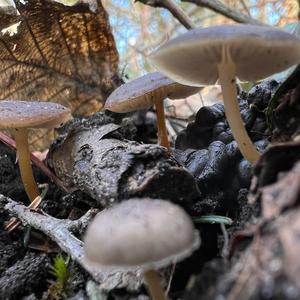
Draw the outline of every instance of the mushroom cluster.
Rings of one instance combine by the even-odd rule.
[[[124,113],[139,110],[147,109],[153,105],[156,106],[157,119],[158,135],[159,144],[167,148],[170,148],[165,122],[164,108],[163,103],[166,98],[173,100],[185,98],[198,92],[200,88],[180,84],[170,79],[158,72],[154,72],[145,75],[137,79],[124,84],[119,87],[110,95],[106,101],[104,108],[113,112]]]
[[[194,29],[169,41],[162,46],[149,57],[150,61],[164,74],[174,80],[184,85],[197,86],[215,84],[219,79],[222,89],[226,116],[233,135],[243,156],[253,164],[257,161],[260,155],[247,133],[240,114],[237,98],[236,77],[244,81],[256,81],[283,70],[295,64],[300,61],[300,39],[293,35],[279,29],[267,26],[247,25],[223,25],[206,28]]]
[[[199,247],[200,243],[200,238],[198,233],[195,229],[192,221],[188,214],[179,206],[167,201],[147,198],[142,199],[131,199],[123,202],[99,213],[89,226],[85,236],[85,241],[84,245],[86,262],[93,268],[115,269],[127,271],[142,271],[152,299],[157,300],[166,300],[165,293],[160,285],[159,275],[156,270],[188,257],[191,253]]]

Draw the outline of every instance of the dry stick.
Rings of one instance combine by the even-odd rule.
[[[176,132],[176,131],[173,127],[173,125],[168,119],[167,117],[165,120],[167,131],[169,134],[170,138],[173,144],[175,141],[177,134],[178,136],[178,132]]]
[[[251,16],[250,12],[244,0],[241,0],[239,1],[246,12],[248,16]]]
[[[240,12],[238,12],[218,0],[182,0],[183,2],[187,2],[195,4],[198,6],[202,7],[207,8],[217,13],[222,15],[239,23],[247,23],[257,25],[267,25],[247,15]]]
[[[9,232],[11,232],[21,224],[21,220],[20,222],[17,218],[12,218],[9,223],[3,228]],[[28,207],[29,209],[33,210],[37,209],[42,200],[42,197],[39,195],[36,199],[32,201]]]
[[[155,7],[159,7],[164,8],[170,11],[170,12],[184,27],[188,29],[192,29],[196,27],[189,17],[174,1],[170,0],[135,0],[149,6]]]
[[[17,216],[22,222],[22,223],[27,224],[34,228],[43,232],[54,241],[55,241],[62,250],[71,256],[71,258],[77,262],[86,269],[89,270],[84,261],[83,260],[83,242],[77,239],[70,231],[75,229],[76,225],[78,229],[78,227],[87,225],[96,212],[95,210],[90,210],[82,217],[78,220],[74,221],[57,219],[48,215],[35,212],[31,210],[25,206],[14,201],[0,194],[0,200],[9,202],[5,206],[5,208]],[[99,279],[99,274],[91,272],[91,274],[94,278]]]
[[[75,261],[82,266],[85,270],[89,272],[92,277],[96,282],[101,283],[101,286],[107,290],[118,288],[125,287],[133,283],[138,287],[141,283],[141,278],[136,272],[128,273],[123,273],[118,269],[108,270],[104,270],[97,268],[95,268],[87,263],[84,259],[83,242],[76,238],[71,232],[81,230],[87,227],[91,220],[96,214],[97,210],[93,209],[89,210],[86,214],[79,219],[74,221],[68,220],[58,219],[46,214],[41,214],[31,210],[27,207],[12,200],[11,199],[0,194],[0,201],[6,203],[5,208],[20,219],[23,224],[27,224],[32,227],[42,232],[54,241],[65,252]]]

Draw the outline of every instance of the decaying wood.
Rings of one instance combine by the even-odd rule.
[[[6,203],[5,208],[21,220],[23,224],[27,224],[36,229],[41,231],[57,243],[60,248],[69,255],[74,260],[82,266],[85,270],[89,272],[95,281],[99,283],[101,288],[105,290],[111,290],[117,288],[137,289],[141,283],[141,279],[137,272],[125,273],[117,269],[111,270],[103,270],[95,269],[84,261],[83,242],[75,237],[72,233],[81,230],[87,226],[96,213],[95,209],[88,211],[84,216],[77,220],[73,221],[69,220],[57,219],[48,215],[39,213],[32,211],[25,206],[14,201],[0,194],[0,200],[2,203]]]
[[[113,123],[74,128],[60,144],[53,146],[49,153],[48,161],[58,177],[69,187],[76,187],[93,197],[101,205],[105,207],[123,199],[146,196],[154,198],[168,199],[188,207],[195,200],[199,199],[200,193],[194,179],[170,154],[167,149],[156,145],[142,144],[124,139],[117,139],[116,135],[121,127]]]

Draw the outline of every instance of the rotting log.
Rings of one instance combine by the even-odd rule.
[[[127,140],[121,135],[122,126],[110,122],[105,124],[91,121],[80,126],[74,127],[61,142],[52,147],[48,156],[48,162],[58,177],[69,187],[75,187],[91,196],[102,206],[106,207],[116,202],[133,197],[146,197],[166,199],[182,205],[188,209],[194,201],[199,201],[200,192],[192,175],[187,172],[175,159],[166,148],[155,145],[143,144]]]

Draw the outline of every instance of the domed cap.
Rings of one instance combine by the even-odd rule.
[[[197,86],[211,84],[215,84],[218,78],[218,66],[223,60],[224,49],[228,49],[231,59],[236,64],[236,75],[240,80],[249,81],[255,81],[281,71],[299,62],[300,62],[300,39],[282,30],[268,26],[246,25],[224,25],[205,28],[198,28],[187,32],[169,41],[156,51],[149,58],[151,63],[167,76],[180,83],[193,86]]]
[[[48,102],[44,102],[12,101],[8,101],[4,100],[0,102],[0,128],[54,128],[59,127],[65,123],[71,117],[71,113],[69,109],[59,104]]]
[[[174,261],[179,261],[190,255],[193,251],[199,247],[200,241],[198,233],[194,228],[191,219],[182,208],[167,201],[145,198],[147,199],[130,199],[112,207],[98,214],[89,226],[85,238],[85,258],[88,263],[96,267],[105,267],[132,270],[139,268],[143,270],[154,269],[165,266]]]
[[[199,88],[187,86],[177,83],[158,72],[150,73],[122,85],[112,92],[112,93],[107,99],[104,108],[116,112],[123,113],[138,110],[146,109],[153,105],[155,99],[159,98],[163,101],[165,98],[176,99],[185,98],[198,92]]]

